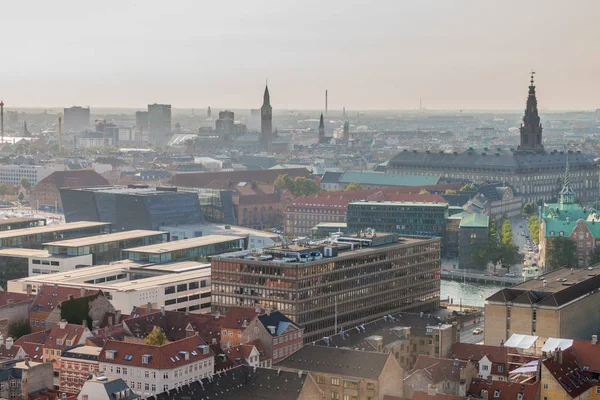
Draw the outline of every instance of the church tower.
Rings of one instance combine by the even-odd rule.
[[[562,206],[562,204],[575,204],[575,193],[570,187],[570,174],[568,154],[567,153],[566,162],[566,166],[564,180],[564,184],[562,189],[559,193],[559,202]]]
[[[522,123],[520,129],[520,144],[517,150],[540,152],[544,152],[544,148],[542,142],[542,128],[538,111],[534,80],[534,76],[535,72],[531,72],[531,77],[526,107]]]
[[[263,99],[263,104],[261,108],[261,127],[260,142],[264,150],[268,152],[272,152],[272,108],[270,104],[270,95],[267,85],[265,88]]]
[[[327,143],[327,139],[325,135],[325,129],[323,113],[322,112],[320,116],[319,131],[319,143]]]

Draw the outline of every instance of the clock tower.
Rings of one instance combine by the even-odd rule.
[[[270,104],[270,95],[267,85],[265,88],[263,99],[263,104],[261,108],[261,127],[260,142],[264,150],[268,152],[272,152],[272,107]]]

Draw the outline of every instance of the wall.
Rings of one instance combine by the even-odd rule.
[[[485,314],[486,318],[485,320],[484,341],[485,345],[499,346],[501,343],[506,341],[506,306],[493,304],[485,304]]]
[[[600,330],[600,307],[597,306],[600,302],[600,292],[596,292],[560,310],[560,321],[559,319],[560,331],[557,337],[571,338],[576,339],[589,340],[593,334],[597,334]]]
[[[537,312],[536,321],[536,335],[542,338],[547,338],[552,337],[559,338],[561,337],[570,338],[570,336],[560,336],[559,314],[562,312],[552,309],[539,309],[538,307]],[[587,339],[591,339],[591,332],[590,335]]]
[[[393,396],[397,396],[403,392],[404,382],[403,383],[404,371],[393,357],[389,356],[387,361],[383,370],[379,377],[379,381],[377,385],[377,396],[374,398],[381,398],[386,395]],[[367,393],[367,396],[374,396],[370,393]]]
[[[19,302],[10,304],[0,307],[0,333],[5,339],[9,336],[7,331],[8,325],[14,322],[24,320],[28,320],[28,311],[31,304],[32,300],[27,301]]]
[[[33,365],[27,370],[23,369],[22,382],[22,395],[24,398],[28,398],[28,394],[48,388],[53,388],[53,366],[50,362],[37,365]]]
[[[29,276],[41,275],[43,273],[49,273],[43,271],[49,271],[50,273],[63,272],[73,270],[75,270],[77,266],[89,266],[93,265],[93,254],[87,254],[89,255],[66,257],[42,257],[44,258],[36,257],[28,257]],[[56,263],[59,265],[52,265],[52,263]],[[42,264],[46,262],[49,264]]]
[[[542,364],[541,369],[541,375],[540,398],[542,400],[574,400],[563,388],[561,384],[556,381],[548,369]]]

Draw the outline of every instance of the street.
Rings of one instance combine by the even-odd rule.
[[[483,315],[480,319],[479,323],[475,324],[471,321],[469,325],[465,325],[460,332],[460,343],[469,343],[473,344],[483,342],[484,338],[484,333],[478,334],[473,334],[473,330],[479,328],[484,329],[484,319]]]

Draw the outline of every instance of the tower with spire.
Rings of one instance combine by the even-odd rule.
[[[529,91],[524,115],[520,129],[520,144],[518,149],[524,151],[531,151],[541,153],[545,151],[542,143],[542,126],[540,122],[540,118],[538,112],[537,101],[534,82],[535,71],[532,71],[530,81]]]
[[[265,150],[268,152],[272,152],[272,107],[270,103],[270,94],[268,88],[266,84],[263,99],[263,104],[261,108],[261,130],[260,141],[263,148]]]
[[[575,204],[575,192],[571,189],[569,184],[570,182],[570,176],[569,159],[567,153],[566,162],[566,166],[563,187],[559,193],[559,202],[561,205],[568,204]]]
[[[325,132],[324,117],[322,112],[320,116],[319,131],[319,143],[327,143],[327,139],[325,135]]]

